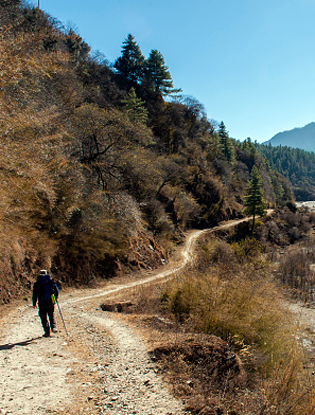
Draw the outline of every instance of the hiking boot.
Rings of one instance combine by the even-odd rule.
[[[50,333],[46,333],[42,336],[45,337],[50,337]]]

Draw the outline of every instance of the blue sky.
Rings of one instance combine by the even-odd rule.
[[[142,0],[40,0],[40,7],[66,26],[74,27],[93,50],[102,52],[109,62],[114,62],[121,54],[122,43],[130,32],[135,38],[146,58],[152,49],[161,51],[173,79],[174,87],[182,89],[184,94],[191,95],[204,104],[208,118],[224,122],[231,137],[242,140],[248,137],[259,142],[266,141],[278,132],[303,126],[315,120],[315,0],[162,0],[156,1]],[[30,4],[37,4],[38,0],[30,0]]]

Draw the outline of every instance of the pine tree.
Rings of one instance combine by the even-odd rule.
[[[173,82],[168,68],[165,64],[164,58],[160,52],[156,50],[152,50],[145,64],[145,73],[146,79],[149,83],[154,91],[159,94],[167,95],[171,93],[175,93],[180,92],[180,89],[173,89]]]
[[[273,188],[273,193],[274,191],[276,205],[278,206],[280,205],[284,194],[284,190],[282,184],[280,180],[280,174],[276,171],[274,171],[272,175],[271,181]]]
[[[126,111],[130,120],[134,122],[146,123],[148,119],[148,113],[145,107],[144,106],[144,101],[137,97],[135,89],[132,87],[129,92],[128,97],[121,102],[125,105],[125,107]]]
[[[123,43],[122,52],[122,56],[117,59],[114,66],[118,72],[124,79],[133,83],[139,83],[142,79],[144,75],[144,65],[145,59],[141,51],[139,46],[136,42],[133,36],[130,33]]]
[[[244,202],[244,213],[253,217],[251,232],[252,234],[255,224],[255,219],[257,215],[262,217],[266,215],[266,204],[264,200],[264,194],[262,182],[262,179],[259,173],[258,168],[254,165],[251,172],[251,178],[247,185],[247,195]]]
[[[223,121],[222,121],[219,126],[218,134],[219,134],[222,151],[227,160],[230,162],[234,161],[235,157],[233,144],[232,143],[230,139],[224,123]]]
[[[78,67],[79,64],[87,60],[90,51],[90,47],[87,43],[83,41],[82,37],[81,37],[77,34],[75,32],[71,27],[68,33],[65,38],[65,42],[69,52],[72,58],[72,62]]]

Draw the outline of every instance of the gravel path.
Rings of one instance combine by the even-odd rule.
[[[10,332],[0,344],[0,396],[1,406],[0,413],[8,415],[36,414],[40,415],[49,413],[68,414],[137,414],[150,415],[185,414],[182,405],[169,392],[158,375],[142,341],[136,336],[132,328],[109,313],[101,311],[99,307],[91,309],[91,302],[79,306],[63,300],[60,304],[63,309],[64,318],[71,337],[67,338],[65,333],[58,333],[50,338],[41,337],[42,331],[36,310],[26,306],[19,308],[13,318],[12,324],[7,324]],[[62,330],[61,320],[58,325]]]
[[[67,344],[63,337],[56,336],[49,339],[42,338],[42,331],[36,311],[29,307],[25,306],[18,309],[10,318],[6,325],[7,334],[0,344],[0,390],[1,414],[46,414],[46,410],[61,405],[70,395],[69,387],[66,382],[67,372],[73,361],[66,348]]]
[[[111,415],[133,414],[146,415],[186,415],[181,403],[175,399],[157,374],[154,365],[149,358],[144,344],[128,324],[112,314],[101,311],[99,304],[107,297],[141,284],[147,284],[156,279],[166,278],[183,267],[190,260],[194,242],[204,231],[199,231],[191,234],[182,252],[183,258],[179,267],[166,270],[129,284],[107,286],[103,289],[85,290],[77,290],[67,294],[61,293],[60,304],[70,337],[66,335],[56,309],[58,333],[49,338],[42,338],[42,330],[37,312],[30,306],[24,305],[12,310],[1,322],[0,343],[0,415],[37,415],[52,414],[77,415],[81,414],[90,415],[102,414]],[[241,221],[235,221],[224,225],[225,228]]]

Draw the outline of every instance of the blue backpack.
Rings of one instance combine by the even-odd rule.
[[[57,299],[59,291],[56,284],[51,278],[49,274],[42,274],[38,276],[38,281],[40,285],[40,296],[42,301],[46,301],[51,299],[51,295],[54,294]]]

